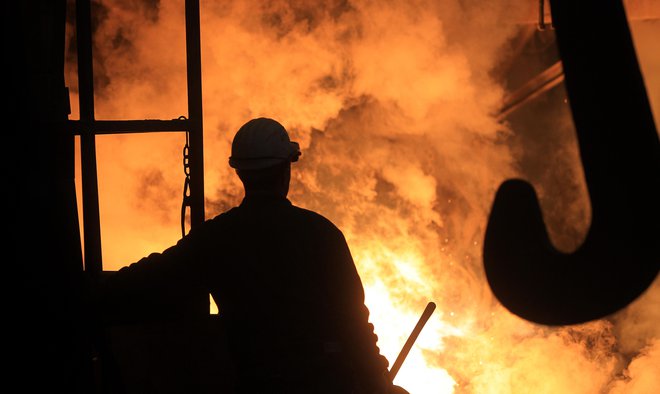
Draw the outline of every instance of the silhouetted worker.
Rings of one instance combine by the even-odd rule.
[[[387,377],[388,362],[380,353],[368,310],[364,303],[364,290],[346,241],[341,231],[327,219],[317,213],[294,206],[288,199],[291,165],[301,155],[298,143],[290,141],[288,133],[280,123],[268,118],[258,118],[249,121],[239,129],[233,141],[229,165],[235,169],[245,188],[245,196],[241,204],[196,227],[174,246],[159,254],[153,254],[117,272],[105,285],[106,296],[129,298],[138,287],[157,289],[167,285],[178,286],[183,282],[201,286],[212,294],[226,327],[230,352],[237,371],[238,393],[333,393],[397,393],[406,391],[391,383]]]

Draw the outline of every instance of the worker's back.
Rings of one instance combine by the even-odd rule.
[[[386,370],[386,361],[378,355],[373,327],[369,324],[362,285],[342,233],[329,221],[316,213],[293,206],[287,199],[273,196],[250,196],[239,206],[207,222],[202,230],[205,248],[204,279],[217,304],[228,331],[230,348],[235,360],[240,381],[252,385],[264,380],[273,391],[273,384],[280,382],[291,392],[296,387],[305,392],[343,392],[337,387],[331,388],[331,384],[352,384],[352,373],[373,373],[372,368]],[[311,391],[309,385],[319,384]]]

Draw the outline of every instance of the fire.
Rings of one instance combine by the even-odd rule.
[[[241,186],[227,164],[231,138],[241,123],[255,116],[268,116],[282,121],[304,150],[301,160],[294,165],[291,196],[292,203],[323,213],[344,231],[365,286],[368,305],[383,354],[393,362],[427,302],[434,301],[438,306],[395,380],[412,393],[648,393],[660,384],[660,307],[660,283],[656,283],[639,301],[612,318],[574,327],[556,328],[539,327],[514,317],[497,304],[490,293],[481,268],[481,242],[492,197],[501,180],[521,174],[517,147],[509,142],[514,131],[494,118],[507,90],[489,74],[506,55],[506,43],[517,31],[516,21],[529,14],[537,2],[388,1],[355,0],[323,3],[235,1],[201,3],[207,218],[241,201]],[[101,2],[95,43],[97,119],[174,118],[186,113],[183,2],[161,1],[156,10],[138,2]],[[179,238],[179,211],[183,180],[181,161],[182,135],[99,137],[98,150],[104,267],[111,271],[172,244]],[[660,25],[656,19],[633,28],[656,119],[660,119],[660,62],[653,38],[658,36]],[[561,212],[585,212],[589,210],[573,139],[561,143],[569,158],[566,182],[578,185],[579,196],[561,196]],[[571,234],[585,233],[588,222],[584,215],[565,222]],[[553,167],[541,158],[537,166]],[[75,88],[73,73],[67,84]]]

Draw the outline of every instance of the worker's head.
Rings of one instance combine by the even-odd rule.
[[[268,193],[287,194],[290,180],[290,163],[298,160],[301,153],[298,143],[290,141],[287,131],[279,122],[268,118],[257,118],[249,121],[240,128],[234,137],[229,164],[235,169],[245,188],[246,194],[255,193]]]

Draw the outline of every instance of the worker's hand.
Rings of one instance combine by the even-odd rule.
[[[410,394],[408,391],[401,387],[396,385],[392,385],[388,394]]]

